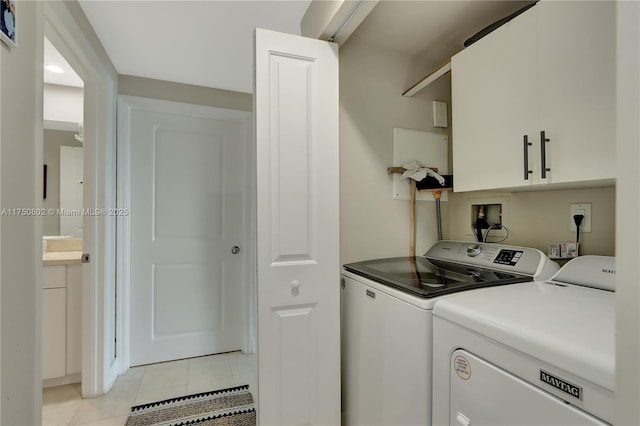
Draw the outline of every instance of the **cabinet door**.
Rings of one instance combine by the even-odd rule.
[[[42,355],[43,379],[47,379],[65,376],[66,372],[65,348],[66,344],[65,316],[66,306],[66,288],[43,289],[43,306],[42,339]]]
[[[551,169],[544,183],[556,183],[599,180],[615,177],[615,52],[615,2],[607,1],[577,2],[567,1],[542,1],[533,9],[538,9],[539,106],[540,130],[545,130],[550,141],[546,144],[546,166]],[[534,170],[537,175],[541,170]]]
[[[47,266],[43,267],[43,289],[56,288],[64,288],[66,284],[66,270],[64,265],[60,265],[56,266]]]
[[[67,265],[66,302],[66,324],[66,375],[80,373],[82,370],[82,264]]]
[[[496,188],[503,188],[529,185],[532,181],[532,176],[525,180],[525,153],[523,137],[526,133],[532,143],[536,140],[537,122],[536,36],[536,12],[534,7],[456,55],[452,59],[453,157],[454,188],[456,192]],[[536,145],[528,148],[530,171],[537,167]]]

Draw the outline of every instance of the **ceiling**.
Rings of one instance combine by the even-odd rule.
[[[45,83],[61,85],[65,86],[82,87],[84,86],[82,79],[78,76],[69,64],[47,38],[45,36],[44,43],[44,66],[45,66],[43,78]],[[52,72],[45,67],[52,65],[59,67],[62,72]]]
[[[523,6],[532,2],[532,0],[518,1],[497,0],[492,1],[478,0],[424,0],[418,1],[382,0],[358,28],[352,37],[378,47],[392,50],[436,64],[440,64],[462,49],[464,41],[480,30],[501,18],[509,15]]]
[[[252,59],[253,31],[257,27],[300,35],[300,22],[311,0],[242,0],[174,1],[152,0],[135,1],[99,0],[78,0],[119,74],[129,75],[250,93],[252,89],[253,63]],[[462,48],[464,40],[490,23],[515,11],[528,2],[501,0],[494,1],[476,0],[382,0],[351,37],[376,46],[393,50],[437,64],[447,59]]]
[[[275,1],[271,0],[199,1],[114,1],[78,0],[81,6],[119,74],[131,75],[249,93],[252,93],[252,71],[253,29],[261,28],[300,35],[300,22],[309,4],[309,0]]]

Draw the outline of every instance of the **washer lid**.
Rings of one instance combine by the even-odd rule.
[[[525,275],[474,266],[436,260],[430,260],[423,257],[402,257],[396,258],[379,259],[347,264],[343,267],[348,271],[423,298],[430,298],[462,291],[491,286],[531,281],[532,277]]]
[[[484,289],[480,291],[456,294],[436,302],[433,314],[501,343],[518,351],[548,363],[613,391],[615,376],[615,293],[592,288],[562,284],[539,282],[531,282],[507,286]],[[464,342],[458,342],[463,349]]]

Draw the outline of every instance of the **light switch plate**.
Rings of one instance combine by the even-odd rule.
[[[437,128],[447,128],[448,124],[447,109],[447,103],[443,101],[433,101],[433,109],[434,121],[433,125]]]

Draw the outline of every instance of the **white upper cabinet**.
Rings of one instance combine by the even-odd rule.
[[[547,145],[547,165],[551,170],[547,175],[548,183],[595,181],[615,178],[616,94],[616,24],[615,1],[550,1],[538,3],[539,74],[539,130],[545,130],[550,141]]]
[[[567,187],[611,185],[615,180],[615,2],[599,2],[541,1],[535,6],[461,52],[452,58],[452,91],[454,191],[465,191],[493,189],[556,189]]]
[[[535,131],[537,117],[536,64],[534,52],[536,47],[535,31],[536,25],[535,15],[524,13],[452,58],[452,86],[454,191],[519,186],[525,185],[523,170],[523,135]]]

